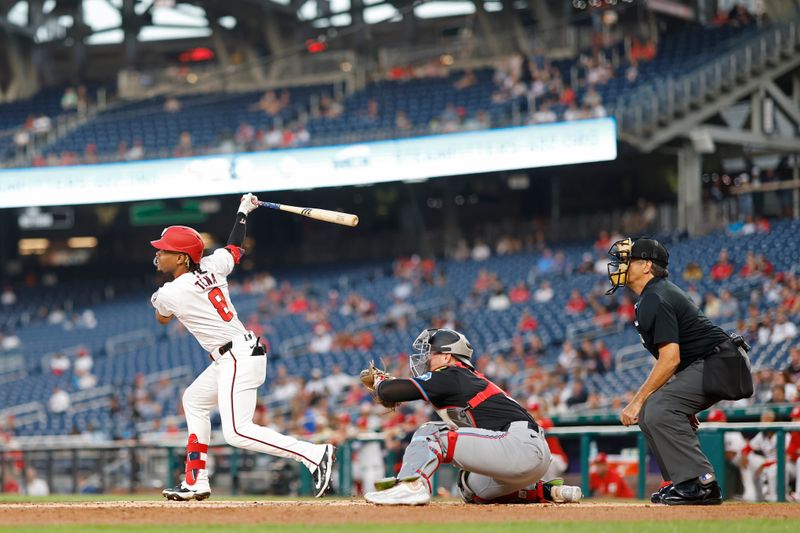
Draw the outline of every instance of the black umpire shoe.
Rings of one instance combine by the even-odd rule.
[[[667,505],[718,505],[722,503],[721,491],[719,486],[716,481],[712,481],[706,484],[701,483],[699,480],[694,479],[674,485],[667,493],[662,496],[661,502]]]
[[[650,499],[651,503],[657,504],[661,504],[663,496],[673,488],[673,484],[669,484],[662,487],[656,492],[652,493]]]
[[[313,473],[314,491],[314,497],[319,497],[323,495],[330,486],[331,476],[335,459],[336,448],[331,444],[327,444],[322,458],[317,468]]]

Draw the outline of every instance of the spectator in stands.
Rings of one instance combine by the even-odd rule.
[[[239,124],[234,137],[238,149],[248,151],[252,149],[255,138],[255,130],[252,125],[245,121]]]
[[[6,284],[3,289],[2,294],[0,294],[0,303],[4,306],[12,306],[17,302],[17,298],[15,293],[11,285]]]
[[[16,154],[18,158],[22,158],[28,155],[31,140],[31,136],[29,131],[23,128],[21,128],[14,133],[13,140],[16,150]]]
[[[471,252],[471,256],[472,260],[478,262],[486,260],[491,256],[491,249],[482,239],[477,239],[473,248]]]
[[[70,111],[76,109],[78,101],[76,92],[74,88],[70,86],[66,88],[62,96],[61,101],[61,106],[62,110],[66,111]]]
[[[585,311],[586,307],[586,302],[578,289],[573,289],[571,292],[565,308],[566,312],[571,315],[576,315],[580,314]]]
[[[571,408],[586,403],[588,396],[588,392],[581,380],[575,380],[569,388],[569,392],[566,397],[564,403]]]
[[[395,117],[395,128],[402,131],[406,131],[412,129],[413,125],[405,111],[401,110],[397,110]]]
[[[699,264],[695,262],[689,262],[686,266],[682,274],[683,280],[687,282],[696,282],[702,280],[703,276],[703,272]]]
[[[574,369],[579,367],[580,363],[580,359],[577,352],[570,341],[565,340],[562,346],[562,348],[557,360],[559,365],[563,372],[569,373]]]
[[[402,330],[407,327],[409,320],[412,320],[415,315],[416,311],[415,307],[406,300],[396,297],[387,312],[388,326],[397,328]]]
[[[711,292],[707,292],[705,295],[705,305],[703,311],[706,316],[711,319],[719,318],[721,315],[721,302],[719,298]]]
[[[774,374],[773,382],[773,386],[781,389],[786,402],[792,403],[798,400],[798,386],[790,380],[789,375],[777,369]]]
[[[57,386],[53,390],[53,391],[48,401],[48,408],[51,413],[59,414],[64,413],[71,407],[71,399],[69,393],[65,390]]]
[[[313,329],[313,335],[308,348],[311,353],[327,353],[331,351],[333,344],[333,337],[329,329],[325,323],[317,323]]]
[[[178,143],[173,153],[174,157],[189,157],[193,155],[192,136],[188,131],[183,131],[180,135]]]
[[[172,96],[166,98],[163,107],[164,112],[169,113],[179,113],[182,109],[182,105],[180,101],[176,98]]]
[[[81,372],[91,372],[93,365],[93,359],[88,350],[84,348],[82,348],[77,351],[75,362],[74,365],[74,370],[76,373]]]
[[[780,343],[797,336],[798,331],[796,325],[792,322],[788,320],[786,314],[782,311],[778,311],[776,317],[776,322],[772,330],[770,338],[770,343]]]
[[[145,149],[142,140],[138,138],[135,138],[131,147],[126,154],[126,159],[130,161],[143,159],[145,155]]]
[[[711,268],[711,279],[715,281],[723,281],[728,279],[732,275],[734,268],[729,259],[729,255],[727,249],[723,248],[719,253],[718,260]]]
[[[46,481],[39,477],[37,470],[32,466],[28,466],[25,471],[25,476],[24,493],[29,496],[38,497],[49,496],[50,492],[49,487]]]
[[[509,297],[512,304],[526,303],[530,297],[530,293],[527,286],[524,281],[519,281],[511,290],[509,293]]]
[[[83,114],[87,112],[88,106],[88,91],[85,85],[79,85],[77,91],[77,109],[78,113]]]
[[[737,317],[739,310],[739,304],[737,300],[733,298],[731,292],[727,289],[722,289],[720,292],[719,307],[720,317],[728,319]]]
[[[354,378],[346,374],[342,370],[341,365],[336,364],[332,366],[331,373],[324,380],[326,386],[332,397],[336,398],[342,395],[342,393],[349,389],[354,382]]]
[[[51,357],[49,365],[53,375],[58,376],[63,375],[66,371],[70,369],[71,363],[69,359],[61,352],[57,352]]]
[[[288,402],[297,396],[301,389],[297,380],[293,377],[289,376],[287,369],[284,365],[279,365],[277,369],[277,374],[275,378],[270,384],[271,393],[269,399],[275,402]]]
[[[502,286],[498,286],[490,297],[487,303],[487,306],[490,311],[506,311],[512,306],[509,297],[505,293]]]
[[[517,327],[517,331],[522,333],[526,333],[535,331],[538,327],[538,323],[534,316],[527,310],[522,313],[519,320]]]
[[[592,465],[590,471],[590,490],[593,497],[608,498],[608,497],[625,498],[634,498],[634,494],[624,477],[620,475],[617,467],[609,467],[607,453],[599,452],[592,461]]]
[[[369,121],[374,122],[380,119],[380,106],[378,102],[375,98],[371,98],[367,103],[366,110],[362,111],[362,115]]]
[[[483,110],[478,110],[472,115],[466,118],[463,124],[462,129],[470,131],[489,129],[491,126],[491,122],[488,114]]]
[[[282,101],[277,96],[276,92],[273,89],[265,92],[259,101],[254,105],[250,107],[250,111],[262,111],[271,118],[277,115],[282,111],[283,107]]]
[[[556,122],[559,118],[551,108],[551,104],[548,102],[543,102],[536,111],[531,114],[528,120],[528,124],[536,124]]]
[[[0,351],[8,351],[15,350],[21,347],[21,339],[17,336],[13,330],[8,329],[0,334]]]
[[[551,285],[548,280],[543,280],[540,284],[538,289],[534,293],[533,298],[535,302],[540,303],[547,303],[551,301],[554,295],[554,291]]]
[[[41,114],[33,120],[31,131],[36,139],[40,140],[47,136],[50,132],[52,128],[52,121],[49,117],[44,114]]]
[[[789,375],[791,380],[800,383],[798,380],[800,380],[800,347],[794,345],[789,352],[789,361],[788,365],[784,371]]]
[[[463,76],[454,83],[453,87],[458,90],[462,90],[477,84],[477,80],[475,76],[474,72],[471,68],[467,68],[464,72]]]

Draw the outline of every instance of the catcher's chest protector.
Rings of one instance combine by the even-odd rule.
[[[496,385],[479,372],[473,371],[474,375],[484,380],[487,384],[485,388],[470,399],[465,407],[449,406],[436,409],[437,413],[445,423],[452,427],[477,427],[474,417],[471,412],[474,409],[489,398],[498,394],[505,394],[503,390]]]

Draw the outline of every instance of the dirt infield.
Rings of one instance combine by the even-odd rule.
[[[437,503],[422,507],[376,507],[359,500],[330,500],[319,502],[297,501],[267,502],[263,501],[175,502],[151,502],[131,501],[87,503],[16,503],[0,504],[0,525],[105,524],[182,525],[195,524],[307,524],[382,523],[430,523],[457,522],[490,523],[521,521],[605,521],[733,520],[749,518],[763,518],[800,520],[800,505],[795,503],[779,504],[755,504],[729,503],[714,507],[670,507],[638,503],[619,503],[585,502],[579,504],[510,506],[504,505],[468,506],[458,503]],[[452,512],[454,504],[459,506],[458,512]]]

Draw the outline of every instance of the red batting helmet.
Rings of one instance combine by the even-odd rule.
[[[790,418],[793,419],[800,419],[800,405],[799,405],[795,407],[794,407],[790,414]]]
[[[706,422],[728,422],[725,414],[722,410],[718,409],[714,409],[709,412]]]
[[[163,231],[159,240],[150,241],[154,247],[160,250],[175,252],[186,253],[195,263],[199,263],[202,257],[204,249],[204,243],[199,233],[194,229],[184,226],[170,226]]]

